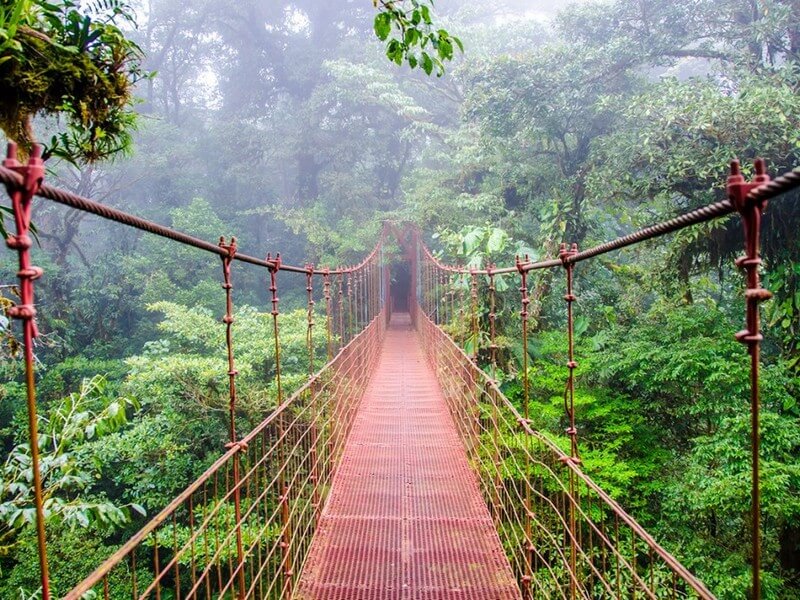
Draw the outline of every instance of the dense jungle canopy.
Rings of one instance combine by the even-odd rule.
[[[371,248],[384,220],[416,222],[446,259],[470,265],[512,264],[516,254],[553,258],[562,240],[585,247],[723,198],[729,160],[764,157],[773,175],[800,165],[800,2],[796,0],[644,0],[419,2],[418,15],[397,12],[397,2],[358,0],[150,0],[75,2],[1,0],[0,5],[0,126],[8,139],[45,144],[49,182],[212,241],[235,233],[242,248],[260,255],[278,250],[292,264],[353,264]],[[42,449],[56,589],[64,591],[77,582],[217,458],[226,438],[226,394],[219,264],[194,252],[53,204],[37,203],[35,261],[46,273],[37,283],[41,335],[36,346]],[[732,338],[743,318],[742,277],[733,262],[742,250],[739,218],[733,215],[576,269],[578,384],[576,400],[586,470],[720,598],[744,599],[749,584],[747,351]],[[769,207],[764,228],[764,283],[775,295],[764,307],[763,429],[764,598],[788,600],[800,595],[800,205],[791,197]],[[0,598],[35,598],[38,581],[20,341],[10,319],[0,316]],[[530,373],[536,426],[565,444],[563,413],[564,318],[562,282],[545,273],[532,278]],[[258,272],[243,270],[237,282],[240,418],[252,426],[276,405],[266,283]],[[499,289],[501,383],[511,400],[519,400],[521,357],[516,289]],[[305,290],[300,281],[283,291],[286,381],[295,387],[305,379]],[[17,301],[15,255],[4,251],[0,265],[0,305],[6,310]],[[9,202],[2,196],[0,214],[9,229]],[[488,360],[488,340],[478,338],[479,357]]]

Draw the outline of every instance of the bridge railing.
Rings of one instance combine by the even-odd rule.
[[[576,363],[574,352],[574,266],[580,262],[688,227],[737,212],[742,219],[744,255],[735,262],[745,273],[746,328],[735,335],[748,349],[750,366],[752,574],[751,598],[761,598],[759,379],[761,336],[758,305],[771,296],[760,284],[760,233],[762,217],[767,201],[800,186],[800,167],[771,181],[761,160],[755,163],[755,178],[748,182],[741,174],[738,162],[733,163],[727,185],[728,198],[586,250],[563,243],[557,258],[535,262],[520,256],[513,266],[486,265],[481,269],[445,264],[421,241],[419,232],[412,227],[408,252],[414,264],[415,301],[413,315],[461,433],[462,440],[480,478],[485,499],[496,520],[499,535],[527,597],[582,598],[609,597],[673,598],[680,597],[714,598],[709,591],[582,471],[574,409]],[[568,453],[533,428],[530,418],[529,345],[529,273],[534,270],[560,268],[566,273],[567,353],[564,399]],[[502,393],[493,377],[478,367],[479,350],[488,351],[488,368],[496,374],[498,351],[496,297],[498,276],[515,277],[519,285],[522,358],[518,373],[523,392],[519,411]],[[440,327],[444,325],[458,338],[458,344]]]
[[[290,598],[306,557],[334,474],[387,324],[383,311],[310,380],[217,461],[90,576],[65,596],[66,600],[78,600],[92,590],[98,598],[241,598],[273,599]]]
[[[525,597],[542,598],[714,598],[705,586],[654,540],[641,526],[604,492],[558,447],[530,426],[487,373],[480,369],[456,343],[424,313],[418,311],[417,324],[429,359],[433,365],[471,463],[479,479],[484,499],[492,514],[499,536]]]
[[[44,168],[38,147],[25,165],[18,163],[13,143],[0,170],[0,182],[6,186],[12,203],[15,231],[5,242],[19,256],[20,303],[7,312],[22,323],[26,376],[29,440],[38,440],[34,345],[37,334],[34,282],[45,274],[31,263],[31,216],[34,199],[42,198],[209,253],[222,261],[222,284],[227,356],[229,442],[218,460],[86,579],[64,597],[70,600],[85,598],[177,598],[289,598],[304,563],[336,467],[387,323],[388,270],[384,262],[385,229],[373,251],[358,265],[333,269],[284,264],[279,254],[261,259],[239,252],[235,238],[209,242],[43,183]],[[245,263],[266,269],[273,325],[275,409],[252,431],[243,438],[237,430],[237,374],[234,347],[233,263]],[[285,399],[281,376],[281,345],[278,276],[281,272],[304,277],[307,293],[307,329],[308,383]],[[38,444],[30,443],[42,600],[65,590],[51,590],[45,529],[46,513]],[[315,298],[324,302],[327,365],[317,371],[313,331],[319,317]]]

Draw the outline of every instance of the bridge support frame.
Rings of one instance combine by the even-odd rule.
[[[33,349],[34,340],[39,334],[36,322],[36,311],[34,299],[34,282],[44,274],[42,269],[31,264],[30,249],[33,243],[30,236],[31,224],[32,201],[42,184],[45,172],[41,146],[35,145],[26,165],[22,165],[17,159],[17,145],[10,142],[3,166],[22,176],[22,182],[16,185],[8,183],[6,187],[10,197],[14,214],[15,232],[6,239],[6,245],[18,253],[19,269],[17,275],[20,281],[20,303],[7,310],[10,317],[22,322],[26,381],[26,398],[36,520],[37,542],[42,600],[49,600],[51,596],[46,543],[43,489],[40,467],[38,425],[35,386],[35,359]]]
[[[765,199],[751,197],[750,192],[770,182],[764,161],[758,158],[754,163],[756,176],[753,181],[748,181],[742,176],[739,162],[733,160],[727,184],[727,195],[740,215],[743,228],[745,254],[736,260],[736,265],[745,272],[746,328],[736,334],[736,339],[747,346],[750,359],[751,448],[752,476],[751,493],[752,561],[752,582],[751,599],[757,600],[761,599],[761,573],[760,472],[760,395],[759,391],[760,347],[763,336],[760,329],[759,304],[773,297],[771,293],[761,286],[759,271],[762,263],[760,256],[760,237],[762,218],[767,203]]]

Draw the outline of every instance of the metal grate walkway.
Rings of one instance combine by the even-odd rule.
[[[338,469],[295,597],[305,600],[436,599],[501,600],[521,598],[498,537],[437,382],[406,314],[395,314],[389,327],[376,371],[368,387]]]

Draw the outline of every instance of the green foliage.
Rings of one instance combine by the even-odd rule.
[[[684,196],[688,204],[681,209],[692,208],[711,201],[724,183],[729,161],[736,157],[746,160],[759,156],[772,157],[772,169],[783,171],[790,168],[800,153],[800,138],[797,134],[800,105],[797,96],[798,79],[795,67],[788,67],[766,76],[744,76],[737,81],[739,88],[734,94],[723,88],[712,77],[687,81],[663,79],[629,100],[617,130],[598,144],[596,162],[590,185],[594,197],[613,195],[623,202],[651,198]],[[605,106],[618,106],[618,99],[609,97],[602,100]]]
[[[138,390],[144,404],[152,402],[167,385],[181,385],[181,395],[189,394],[192,400],[211,410],[224,411],[227,407],[227,363],[222,359],[225,355],[225,332],[218,319],[204,308],[191,308],[164,301],[149,306],[149,310],[163,313],[165,318],[157,326],[165,336],[161,342],[149,344],[144,354],[129,360],[130,374],[128,382]],[[267,409],[274,407],[274,389],[271,384],[275,371],[275,349],[272,331],[272,315],[247,306],[239,306],[235,311],[234,335],[240,407],[244,414],[259,423]],[[299,309],[280,315],[279,322],[282,359],[282,371],[286,376],[308,373],[306,344],[307,314],[305,310]],[[315,331],[314,342],[319,354],[325,343],[325,331]],[[152,395],[146,392],[151,386],[156,390]]]
[[[217,457],[228,440],[228,367],[225,358],[225,328],[209,310],[162,301],[149,306],[149,310],[164,315],[158,326],[162,339],[146,344],[143,353],[126,359],[128,374],[122,386],[125,393],[140,399],[144,411],[127,428],[93,445],[89,450],[94,459],[103,465],[103,473],[123,496],[150,509],[159,509]],[[237,371],[237,429],[244,433],[263,420],[276,403],[275,356],[271,315],[248,306],[235,308],[234,345]],[[283,390],[287,395],[304,382],[308,371],[308,358],[306,349],[307,313],[302,309],[280,314]],[[316,327],[313,340],[318,357],[323,356],[326,340],[324,329]]]
[[[738,598],[747,585],[750,470],[748,361],[746,350],[733,339],[734,323],[712,303],[689,305],[656,304],[634,327],[619,328],[597,341],[590,364],[595,363],[594,381],[625,395],[631,401],[623,410],[630,416],[632,407],[646,433],[647,444],[638,446],[650,468],[638,469],[641,473],[662,474],[654,483],[635,486],[647,494],[647,501],[662,540],[680,549],[691,567],[723,598]],[[797,393],[797,381],[784,359],[764,367],[762,375],[762,477],[763,511],[766,519],[763,534],[767,558],[764,566],[771,590],[768,596],[778,598],[794,576],[777,561],[780,546],[787,544],[785,537],[797,517],[797,496],[800,472],[796,458],[800,439],[800,422],[796,413],[785,410]]]
[[[101,171],[118,177],[107,187],[81,187],[82,192],[209,240],[240,233],[241,247],[282,252],[289,262],[354,263],[370,248],[382,218],[413,220],[436,237],[446,256],[470,265],[511,264],[516,253],[551,259],[562,241],[588,246],[722,197],[728,159],[765,156],[773,173],[798,163],[798,30],[795,5],[788,1],[704,0],[690,3],[609,1],[574,4],[550,24],[508,18],[503,3],[465,5],[447,14],[446,26],[470,38],[470,52],[456,62],[457,40],[440,29],[429,2],[382,2],[356,10],[349,2],[157,1],[151,2],[147,28],[133,34],[162,75],[143,84],[146,118],[137,134],[141,155]],[[743,242],[736,215],[576,267],[577,419],[582,460],[590,474],[722,598],[742,598],[748,585],[747,351],[731,337],[742,325],[741,275],[731,265]],[[72,217],[39,205],[44,250],[35,258],[47,275],[36,283],[43,336],[36,345],[42,409],[46,415],[86,377],[106,372],[108,398],[136,397],[143,409],[113,433],[76,442],[73,454],[93,477],[91,485],[64,493],[66,498],[159,509],[218,456],[227,438],[227,383],[223,341],[221,276],[218,258],[86,220],[71,238]],[[798,309],[798,203],[790,197],[771,203],[764,225],[764,278],[776,297],[764,305],[764,376],[765,596],[782,600],[797,597]],[[531,273],[529,351],[533,419],[558,444],[566,448],[563,396],[567,373],[562,271]],[[240,433],[275,407],[274,361],[263,273],[237,263],[234,273]],[[96,55],[90,37],[106,20],[84,2],[78,18],[61,20],[77,55],[13,30],[23,13],[3,12],[3,57],[14,55],[8,39],[48,52],[31,58],[47,75]],[[513,402],[521,403],[519,289],[512,276],[498,278],[498,379]],[[302,283],[280,275],[285,386],[290,389],[304,380],[306,358]],[[15,448],[24,430],[24,395],[15,339],[5,324],[0,413],[4,448]],[[22,528],[3,567],[1,597],[36,588],[36,568],[30,528]],[[54,518],[50,529],[64,548],[87,547],[87,564],[115,546],[106,526],[68,528]],[[480,278],[479,335],[473,339],[463,312],[447,328],[484,366],[488,360],[486,280]],[[57,568],[78,573],[86,566],[60,561]],[[385,57],[414,69],[385,69]],[[464,277],[452,291],[469,294]],[[502,440],[515,453],[522,440]],[[84,145],[66,138],[56,148]],[[381,39],[365,52],[364,39]],[[7,57],[0,74],[13,72]],[[100,78],[92,90],[113,84]]]
[[[750,427],[747,349],[733,339],[734,322],[712,302],[692,304],[657,302],[644,314],[632,321],[604,327],[596,332],[576,330],[577,383],[575,401],[581,456],[585,470],[722,598],[739,598],[749,584]],[[762,374],[761,466],[765,587],[766,598],[790,598],[795,575],[780,557],[790,545],[798,514],[800,421],[794,403],[799,383],[787,360],[781,359],[765,365]],[[564,388],[567,377],[567,340],[564,332],[545,332],[533,336],[530,371],[531,413],[533,424],[566,450],[570,442],[563,432],[568,423],[564,408]],[[514,379],[504,376],[503,390],[521,407],[521,372]]]
[[[479,269],[491,264],[511,265],[517,257],[523,260],[527,255],[531,260],[536,260],[536,254],[520,240],[515,240],[502,228],[487,223],[482,226],[466,227],[457,232],[445,228],[433,235],[434,239],[439,239],[449,251],[449,255],[455,257],[466,267]],[[498,291],[504,292],[506,288],[503,277],[498,277]]]
[[[103,373],[104,379],[105,392],[109,397],[118,387],[119,383],[124,377],[127,371],[124,363],[119,360],[90,359],[83,356],[70,357],[47,369],[41,374],[41,379],[37,385],[38,401],[42,403],[50,403],[70,394],[70,390],[79,389],[84,380],[91,380],[97,373]]]
[[[599,385],[588,378],[607,360],[606,350],[593,349],[592,341],[588,336],[578,333],[577,355],[580,361],[575,399],[576,420],[579,425],[580,453],[586,471],[612,496],[625,499],[625,506],[640,519],[647,519],[649,509],[646,494],[657,492],[657,486],[651,477],[660,470],[669,458],[667,449],[658,445],[656,433],[648,427],[644,404],[635,396],[629,395],[615,386]],[[564,390],[567,379],[567,339],[563,333],[550,332],[536,335],[532,344],[533,354],[529,372],[531,395],[530,412],[536,428],[549,434],[552,439],[568,452],[570,440],[562,433],[569,424],[564,407]],[[520,398],[519,385],[510,389],[514,397]]]
[[[133,399],[109,396],[106,379],[100,375],[83,381],[79,392],[72,393],[61,402],[39,418],[39,445],[45,516],[51,520],[55,518],[66,525],[87,527],[92,523],[112,530],[125,524],[129,518],[128,507],[119,507],[105,499],[88,497],[84,494],[92,487],[100,466],[86,461],[81,451],[87,443],[118,431],[127,423],[129,410],[134,410],[139,406]],[[9,452],[0,472],[0,539],[5,554],[14,544],[19,531],[31,525],[35,518],[33,499],[30,447],[28,443],[19,443]],[[131,508],[141,510],[138,505],[132,504]]]
[[[3,310],[0,314],[0,358],[4,359],[9,359],[17,356],[21,349],[21,347],[12,330],[11,325],[11,319],[8,315],[8,309],[15,305],[14,301],[3,294],[0,297],[0,310]],[[5,231],[0,231],[6,238]],[[0,223],[3,219],[0,215]]]
[[[459,38],[451,35],[444,29],[436,29],[432,16],[433,0],[373,0],[374,7],[380,8],[374,19],[374,31],[379,40],[387,42],[386,55],[389,60],[400,66],[405,61],[413,69],[419,67],[429,76],[435,71],[438,77],[445,73],[444,62],[453,60],[455,47],[464,52],[464,46]]]
[[[140,68],[141,52],[136,44],[129,40],[116,22],[123,21],[132,22],[131,9],[125,2],[94,2],[87,5],[69,0],[55,4],[39,0],[5,0],[0,6],[0,88],[3,100],[0,104],[0,126],[6,135],[28,147],[35,141],[31,121],[37,115],[63,115],[66,119],[67,129],[51,138],[46,153],[71,161],[92,162],[115,154],[128,148],[135,117],[131,110],[133,85],[144,76]]]
[[[776,294],[777,299],[766,306],[767,327],[773,332],[777,332],[776,336],[791,357],[792,364],[796,370],[800,365],[800,353],[798,353],[798,340],[800,340],[800,265],[796,262],[788,262],[775,264],[766,275],[764,285]]]
[[[221,273],[219,263],[203,252],[189,246],[179,246],[158,238],[144,239],[145,251],[138,259],[129,259],[131,268],[145,280],[141,290],[142,299],[145,304],[167,299],[186,305],[199,304],[208,308],[222,306],[218,284],[213,277]],[[187,206],[175,208],[170,211],[172,226],[176,229],[206,240],[218,240],[221,235],[228,235],[227,227],[212,209],[208,201],[201,198],[193,198]],[[155,266],[152,260],[155,255],[161,257]]]
[[[748,552],[741,547],[751,539],[749,520],[750,458],[747,443],[750,432],[749,416],[745,410],[724,420],[715,434],[696,438],[692,451],[674,465],[668,485],[664,488],[662,522],[657,526],[662,539],[681,549],[687,558],[687,564],[722,598],[739,598],[749,582]],[[761,414],[762,458],[762,504],[764,517],[762,543],[764,547],[765,598],[788,598],[795,574],[783,568],[778,558],[781,546],[787,544],[786,536],[800,516],[800,465],[796,464],[800,447],[800,424],[796,418],[792,419],[771,410],[765,410]]]
[[[105,534],[104,529],[93,526],[88,528],[72,527],[51,521],[48,525],[48,558],[51,569],[51,586],[54,596],[61,597],[76,585],[111,553],[118,548],[117,544],[111,544],[104,540]],[[38,591],[40,586],[39,567],[35,531],[31,528],[20,535],[18,548],[13,562],[0,560],[4,573],[0,580],[0,597],[10,600],[33,600],[41,597]],[[110,574],[109,579],[112,600],[125,600],[131,598],[132,594],[130,574],[123,570],[116,570]],[[137,572],[139,583],[149,581],[146,568],[138,567]]]

